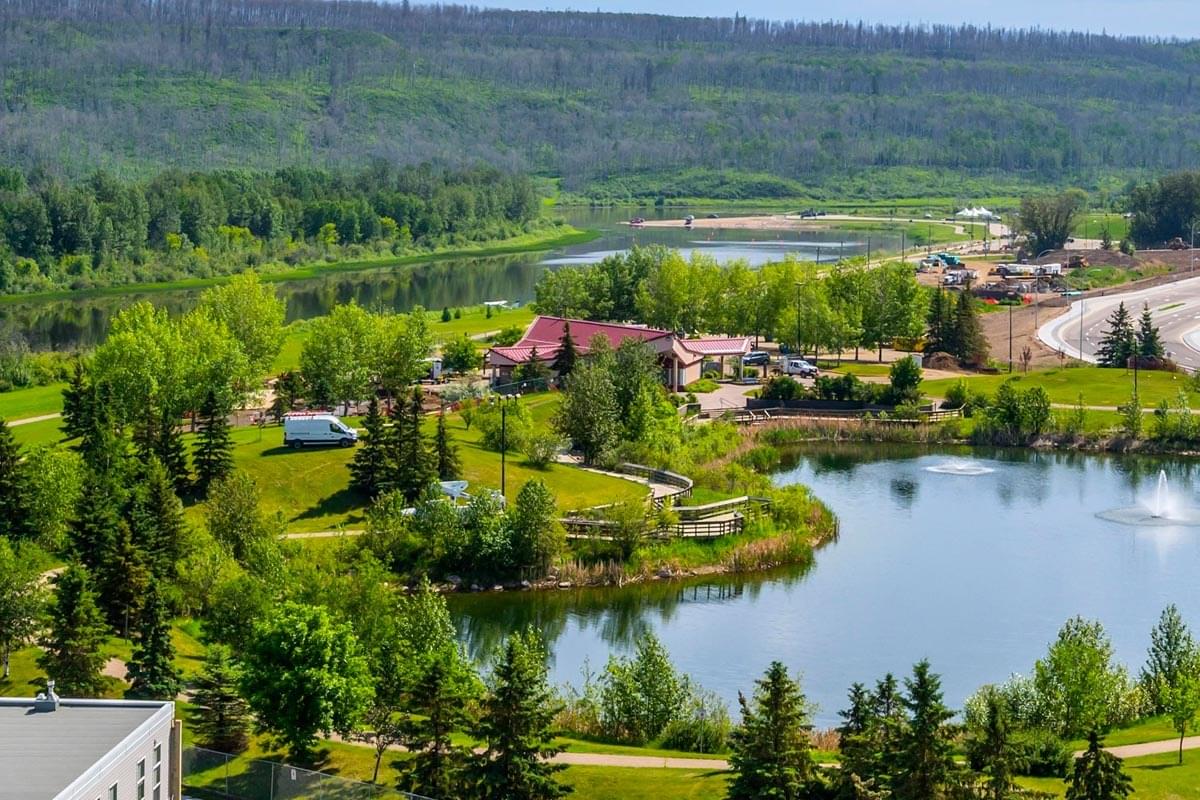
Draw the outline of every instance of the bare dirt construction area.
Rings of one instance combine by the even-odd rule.
[[[890,223],[921,222],[925,220],[885,216],[866,216],[833,214],[816,217],[806,217],[788,214],[771,214],[727,217],[700,217],[693,219],[689,227],[693,229],[770,230],[814,230],[836,226],[840,222],[873,222]],[[625,223],[638,227],[670,228],[685,226],[685,219],[646,220],[637,224]],[[1007,227],[998,223],[991,223],[991,236],[996,237],[1007,235]],[[957,234],[966,233],[964,223],[934,219],[934,223],[953,225]]]

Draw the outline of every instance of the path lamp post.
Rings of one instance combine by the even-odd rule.
[[[1038,327],[1038,314],[1040,299],[1039,294],[1040,296],[1039,287],[1040,289],[1041,276],[1035,275],[1035,297],[1033,305],[1035,318],[1035,338],[1036,336],[1036,330]],[[1044,255],[1054,251],[1052,250],[1046,250],[1035,257],[1034,261],[1036,262]]]
[[[1190,258],[1190,271],[1195,272],[1195,235],[1197,224],[1200,224],[1200,220],[1196,220],[1191,223],[1189,252]]]

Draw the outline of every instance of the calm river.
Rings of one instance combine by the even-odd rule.
[[[774,658],[803,673],[805,691],[818,705],[818,724],[833,725],[851,681],[873,681],[887,672],[906,673],[914,662],[926,656],[942,675],[948,702],[957,707],[979,684],[1029,670],[1065,619],[1078,613],[1102,621],[1113,638],[1119,658],[1135,673],[1143,661],[1150,629],[1164,605],[1174,601],[1194,624],[1200,624],[1200,528],[1127,526],[1096,518],[1096,512],[1150,501],[1162,467],[1179,505],[1200,504],[1192,488],[1200,473],[1197,463],[1019,451],[930,453],[909,448],[809,450],[794,456],[775,476],[779,483],[805,482],[834,509],[841,521],[840,539],[818,551],[814,567],[764,576],[602,590],[467,595],[454,598],[452,608],[468,648],[480,656],[506,633],[532,623],[551,640],[553,680],[578,684],[584,664],[600,671],[610,651],[625,652],[638,632],[652,630],[666,643],[679,667],[732,702]],[[968,476],[929,471],[967,458],[990,472]]]
[[[612,253],[626,250],[634,244],[662,244],[687,252],[703,252],[722,262],[743,259],[755,266],[780,259],[789,252],[803,259],[832,260],[866,251],[867,233],[831,229],[799,232],[687,230],[683,227],[633,229],[623,224],[634,212],[653,219],[654,211],[627,209],[567,210],[564,215],[575,227],[599,230],[603,234],[592,242],[556,251],[477,259],[468,258],[341,273],[275,285],[286,301],[288,321],[327,314],[333,305],[354,299],[367,308],[407,311],[418,304],[431,309],[469,305],[500,299],[522,303],[532,299],[535,281],[544,270],[595,262]],[[143,299],[179,312],[194,304],[198,291],[189,290],[0,305],[0,336],[21,335],[36,349],[90,348],[103,338],[112,315],[119,309]],[[870,239],[873,248],[899,248],[900,237],[872,232]],[[688,209],[672,209],[657,216],[681,219]],[[691,211],[699,216],[709,213],[707,209]]]

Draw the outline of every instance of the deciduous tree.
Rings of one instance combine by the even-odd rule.
[[[32,640],[38,631],[46,605],[46,593],[43,586],[38,563],[32,548],[27,545],[12,545],[7,538],[0,536],[0,655],[3,661],[3,677],[6,681],[10,675],[10,653]]]

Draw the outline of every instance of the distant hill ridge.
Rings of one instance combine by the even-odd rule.
[[[195,168],[362,165],[376,156],[402,162],[487,163],[561,178],[564,190],[596,196],[713,195],[844,192],[883,195],[950,191],[965,179],[1001,189],[1032,183],[1074,183],[1116,191],[1129,179],[1194,166],[1200,159],[1200,47],[1196,42],[967,26],[900,27],[574,12],[524,12],[307,0],[0,0],[0,161],[78,177],[99,167],[140,175],[171,165]]]

